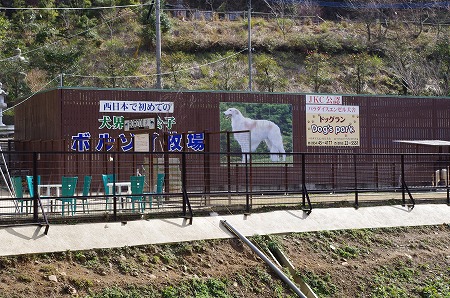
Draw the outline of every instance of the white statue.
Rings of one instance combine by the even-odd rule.
[[[2,121],[3,113],[3,109],[7,107],[7,105],[4,101],[4,98],[6,94],[7,96],[7,92],[2,89],[2,84],[0,81],[0,126],[5,126],[5,124],[3,124],[3,119]]]
[[[2,89],[2,85],[3,85],[0,81],[0,96],[3,95],[7,95],[7,92]]]

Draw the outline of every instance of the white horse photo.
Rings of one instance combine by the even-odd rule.
[[[279,161],[281,154],[283,162],[286,159],[281,132],[279,126],[268,120],[257,120],[244,117],[238,109],[234,108],[230,108],[223,113],[226,117],[231,119],[232,131],[250,131],[250,140],[247,134],[243,133],[234,133],[235,140],[240,144],[242,152],[255,152],[257,148],[262,141],[265,141],[271,154],[270,157],[272,161]],[[245,162],[245,153],[242,156],[242,162]]]

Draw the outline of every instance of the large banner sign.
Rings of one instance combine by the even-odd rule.
[[[163,102],[131,101],[116,101],[100,100],[100,113],[115,112],[138,113],[173,113],[174,109],[174,102]]]
[[[306,123],[307,129],[306,133],[307,141],[307,146],[360,146],[359,115],[359,106],[329,105],[320,105],[306,104]]]
[[[316,94],[312,95],[306,95],[306,104],[325,104],[342,105],[342,96],[338,95],[321,95]]]

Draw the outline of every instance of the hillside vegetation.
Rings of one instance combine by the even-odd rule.
[[[352,94],[388,94],[450,96],[450,59],[449,26],[439,22],[448,16],[448,10],[429,11],[424,9],[402,11],[360,10],[338,20],[328,20],[321,18],[318,11],[306,11],[287,7],[271,7],[271,13],[262,16],[256,12],[252,19],[252,90],[264,92],[310,92]],[[6,10],[0,14],[0,81],[7,92],[9,104],[34,92],[61,84],[68,86],[83,86],[107,88],[154,88],[156,83],[155,32],[154,14],[149,14],[148,5],[109,9],[61,10]],[[166,89],[187,90],[248,90],[249,84],[248,26],[247,19],[242,16],[231,22],[219,14],[201,14],[172,17],[173,11],[164,10],[162,16],[162,87]],[[103,2],[84,3],[43,1],[38,1],[40,7],[83,7],[106,6]],[[24,3],[17,0],[12,7],[25,7]],[[135,3],[125,1],[114,5],[127,5]]]

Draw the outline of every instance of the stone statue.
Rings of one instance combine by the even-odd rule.
[[[4,101],[5,95],[7,95],[7,92],[2,89],[2,84],[0,81],[0,126],[5,126],[5,124],[3,124],[3,118],[2,120],[3,114],[3,109],[7,107],[7,105]]]
[[[2,85],[3,85],[0,81],[0,96],[3,95],[7,95],[7,92],[2,89]]]

